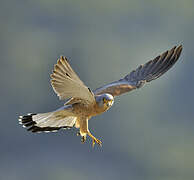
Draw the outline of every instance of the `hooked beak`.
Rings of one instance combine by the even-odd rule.
[[[109,107],[113,105],[113,100],[109,100],[111,101],[107,101],[109,102],[107,103]]]

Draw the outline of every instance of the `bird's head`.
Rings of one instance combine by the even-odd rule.
[[[96,96],[96,101],[98,105],[98,106],[102,108],[102,107],[106,110],[110,108],[113,104],[114,102],[114,97],[110,94],[101,94],[103,95]]]

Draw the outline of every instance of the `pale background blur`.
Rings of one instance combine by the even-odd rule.
[[[81,1],[63,0],[26,0],[0,0],[0,92],[1,96],[0,107],[1,116],[0,135],[0,180],[32,180],[36,179],[49,180],[115,180],[120,179],[143,180],[194,180],[194,175],[194,78],[194,0],[162,0],[158,1],[150,0],[145,1],[141,0],[100,0],[96,1],[86,0]],[[18,115],[25,114],[29,112],[45,112],[53,110],[63,105],[58,99],[51,87],[49,77],[57,58],[61,55],[67,56],[75,70],[81,78],[92,90],[104,84],[119,79],[141,64],[146,62],[168,49],[183,43],[183,51],[179,60],[172,69],[159,79],[148,84],[143,88],[117,98],[113,107],[106,113],[91,120],[89,126],[94,135],[103,141],[103,147],[91,148],[91,141],[88,137],[85,145],[80,144],[80,137],[76,136],[76,130],[61,131],[57,133],[41,134],[33,134],[28,132],[19,125],[17,119]]]

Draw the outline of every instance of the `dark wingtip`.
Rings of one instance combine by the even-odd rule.
[[[60,59],[64,60],[65,58],[66,57],[61,55],[60,58]]]
[[[148,83],[149,82],[153,80],[158,78],[166,72],[176,63],[179,58],[183,48],[182,45],[178,45],[180,46],[175,46],[169,50],[165,52],[159,56],[160,58],[157,57],[153,60],[148,62],[144,67],[145,69],[143,75],[145,76],[141,79],[145,79]]]
[[[182,51],[183,47],[182,45],[179,45],[176,50],[177,54],[177,59],[179,57]]]
[[[62,56],[61,54],[60,59],[61,60],[69,62],[68,61],[66,56]]]
[[[181,44],[177,47],[183,48],[183,45]]]

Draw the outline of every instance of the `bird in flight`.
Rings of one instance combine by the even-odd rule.
[[[54,132],[60,129],[68,129],[74,127],[78,128],[79,132],[76,134],[81,136],[81,140],[84,144],[87,135],[92,138],[92,144],[93,148],[96,143],[102,146],[102,142],[98,139],[89,131],[88,124],[88,120],[92,117],[100,114],[105,112],[113,105],[115,97],[132,90],[137,89],[141,87],[146,83],[158,78],[171,68],[177,61],[181,53],[182,49],[182,45],[176,47],[176,46],[144,64],[140,66],[119,80],[105,85],[93,91],[85,85],[74,71],[70,65],[66,57],[62,56],[58,59],[57,64],[55,64],[53,72],[51,75],[51,84],[55,92],[60,100],[69,99],[65,102],[64,106],[54,111],[45,113],[29,114],[23,116],[19,116],[19,123],[26,127],[28,131],[30,131],[34,133],[39,132]]]

